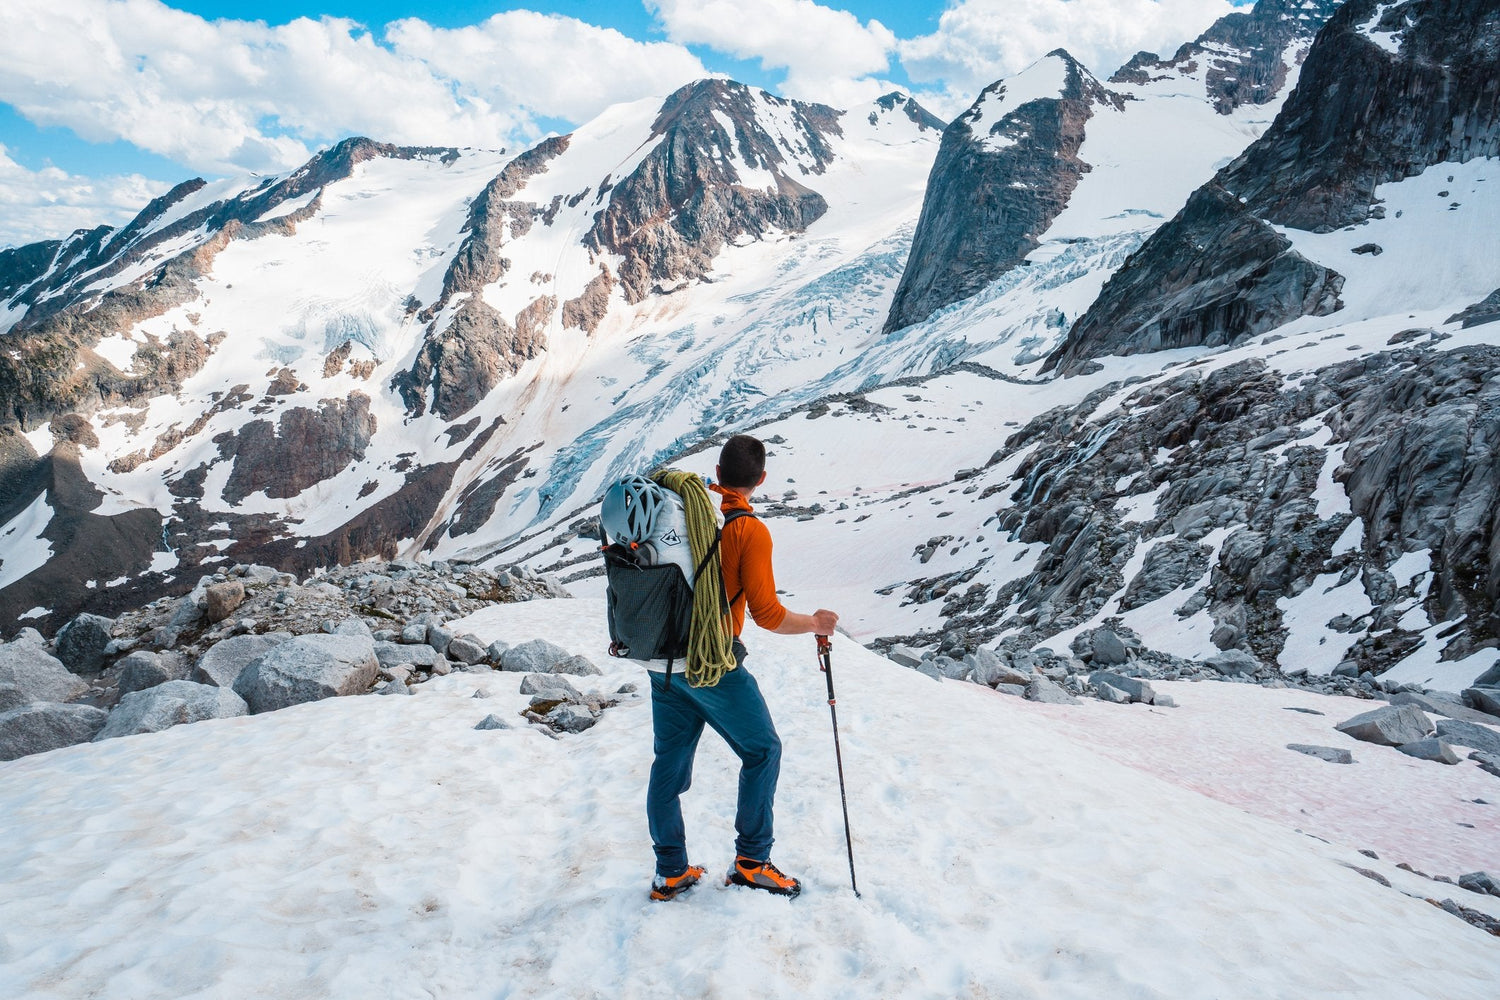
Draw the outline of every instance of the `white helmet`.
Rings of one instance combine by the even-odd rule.
[[[612,543],[639,543],[653,537],[659,513],[664,502],[662,488],[649,479],[638,475],[629,475],[613,484],[604,495],[601,512],[601,525]]]

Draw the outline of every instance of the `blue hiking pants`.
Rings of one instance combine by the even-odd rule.
[[[714,687],[693,688],[677,673],[668,688],[663,674],[651,673],[654,754],[647,796],[647,813],[658,873],[669,878],[681,874],[689,866],[680,796],[690,788],[694,754],[706,723],[718,733],[741,760],[736,821],[736,853],[759,860],[769,859],[773,840],[773,802],[779,774],[781,744],[756,680],[743,666],[742,646],[737,648],[742,665],[726,674]]]

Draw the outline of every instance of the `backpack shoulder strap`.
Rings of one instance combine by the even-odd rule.
[[[724,528],[727,528],[730,523],[741,518],[747,518],[758,519],[752,512],[744,510],[734,510],[725,514],[724,519]],[[727,598],[726,609],[733,606],[744,594],[743,585],[733,597]]]

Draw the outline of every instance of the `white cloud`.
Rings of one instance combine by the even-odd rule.
[[[382,43],[357,23],[345,19],[297,20],[274,28],[262,22],[209,21],[150,0],[6,0],[0,10],[0,98],[36,124],[65,126],[91,142],[122,139],[202,172],[287,169],[306,159],[312,147],[352,133],[405,144],[508,146],[537,136],[536,115],[583,119],[613,103],[663,91],[707,71],[680,45],[641,42],[572,19],[516,11],[475,27],[443,32],[413,19],[394,25]]]
[[[613,103],[668,93],[689,82],[710,75],[700,61],[680,45],[664,42],[640,42],[611,29],[597,27],[572,18],[521,10],[498,14],[478,25],[453,29],[436,28],[416,18],[390,24],[385,37],[397,54],[417,60],[475,97],[502,106],[518,106],[542,115],[582,122]]]
[[[914,82],[942,83],[953,95],[967,95],[966,100],[997,79],[1016,73],[1055,48],[1063,47],[1101,77],[1106,77],[1141,49],[1168,55],[1179,45],[1197,36],[1218,18],[1236,9],[1226,0],[961,0],[942,14],[936,32],[899,43],[901,64]]]
[[[14,161],[4,146],[0,144],[0,246],[17,245],[62,237],[76,229],[92,228],[101,224],[120,224],[129,220],[151,199],[165,192],[170,185],[135,175],[90,178],[73,175],[52,166],[33,171]]]
[[[865,77],[888,71],[890,56],[897,43],[895,35],[876,19],[861,23],[855,15],[807,0],[646,0],[646,7],[656,15],[671,40],[685,44],[701,44],[740,59],[758,59],[765,69],[787,69],[783,92],[829,102],[840,93],[876,96],[881,92]]]

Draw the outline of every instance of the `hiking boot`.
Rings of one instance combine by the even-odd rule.
[[[653,878],[650,899],[659,901],[671,899],[695,885],[705,873],[704,867],[690,865],[682,874],[670,878],[658,874]]]
[[[738,855],[725,877],[725,885],[738,885],[767,891],[774,894],[796,897],[800,891],[800,883],[797,879],[787,876],[768,860],[762,861]]]

